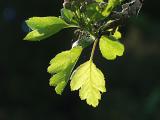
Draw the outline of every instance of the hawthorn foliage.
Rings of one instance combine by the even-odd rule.
[[[74,42],[71,49],[62,52],[56,55],[50,62],[48,69],[48,72],[52,75],[49,81],[49,85],[55,87],[55,92],[61,95],[66,85],[70,82],[71,91],[79,90],[79,95],[82,100],[86,100],[87,104],[88,104],[94,107],[98,106],[99,102],[102,93],[106,92],[105,81],[105,77],[102,72],[94,63],[94,52],[98,43],[102,56],[107,60],[115,60],[118,56],[122,56],[124,52],[124,46],[121,41],[122,36],[120,30],[119,32],[119,27],[124,24],[127,19],[132,16],[138,14],[140,9],[142,5],[142,0],[134,0],[127,2],[124,0],[109,0],[106,2],[103,0],[64,0],[63,7],[60,12],[62,14],[58,17],[51,16],[47,17],[35,17],[29,18],[26,22],[28,26],[31,30],[26,36],[23,40],[34,41],[40,41],[53,35],[59,32],[60,30],[68,28],[72,28],[76,29],[74,33],[76,34],[74,39],[78,40]],[[90,57],[88,60],[77,68],[74,68],[83,50],[92,45],[93,45]]]

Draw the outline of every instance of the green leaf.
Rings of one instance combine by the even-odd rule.
[[[27,25],[34,31],[32,31],[29,33],[27,35],[24,39],[24,40],[35,41],[39,41],[46,38],[51,36],[51,35],[55,34],[61,30],[65,28],[72,27],[69,25],[64,21],[60,18],[56,17],[33,17],[28,20],[26,20]]]
[[[68,82],[72,71],[82,51],[82,47],[78,46],[76,47],[75,47],[70,50],[62,52],[55,56],[50,62],[50,66],[48,68],[48,72],[52,74],[52,77],[50,79],[50,83],[49,81],[50,86],[55,86],[55,90],[57,94],[61,94],[63,91]]]
[[[116,6],[121,4],[122,0],[109,0],[108,3],[104,9],[102,13],[102,15],[106,17],[109,16],[109,15]]]
[[[92,21],[95,22],[104,18],[104,17],[101,13],[99,9],[99,4],[97,3],[92,3],[86,6],[86,10],[85,13],[86,11],[85,15]]]
[[[62,8],[61,11],[61,15],[62,19],[64,19],[67,23],[71,24],[72,23],[77,25],[77,22],[74,18],[75,15],[74,14],[71,10],[64,8]]]
[[[104,2],[104,0],[96,0],[96,2]]]
[[[87,104],[92,105],[94,107],[98,106],[99,101],[101,98],[101,92],[106,92],[105,83],[104,75],[103,74],[95,65],[92,61],[93,60],[90,60],[86,62],[78,67],[74,72],[71,77],[71,81],[70,86],[71,86],[71,90],[74,91],[79,89],[79,95],[82,101],[86,99]]]
[[[118,27],[113,35],[114,38],[117,39],[121,39],[122,35],[121,34],[118,30]]]
[[[116,56],[122,56],[124,51],[124,45],[122,44],[112,36],[108,37],[109,36],[102,36],[100,39],[99,46],[102,54],[104,58],[106,58],[108,60],[112,60],[116,59]]]

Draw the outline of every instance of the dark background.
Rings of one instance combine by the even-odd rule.
[[[126,47],[125,54],[114,61],[107,61],[101,57],[99,50],[97,49],[94,61],[101,70],[102,70],[106,77],[106,84],[108,92],[102,95],[102,100],[97,108],[93,108],[87,105],[86,102],[80,100],[77,92],[70,92],[69,83],[62,96],[56,95],[53,88],[49,88],[48,81],[50,76],[47,72],[48,62],[59,52],[65,50],[70,49],[72,41],[72,37],[71,30],[66,31],[64,30],[54,36],[40,42],[29,42],[21,40],[27,33],[28,29],[24,23],[25,19],[34,16],[58,16],[60,8],[62,8],[62,0],[0,0],[0,120],[160,120],[160,43],[160,10],[160,0],[145,0],[144,4],[139,17],[136,19],[132,19],[123,29],[123,41]],[[89,55],[86,51],[87,55],[83,55],[79,64],[89,59]],[[86,50],[90,51],[91,47]]]

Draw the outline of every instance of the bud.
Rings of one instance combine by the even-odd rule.
[[[83,12],[84,12],[86,8],[84,7],[86,6],[80,6],[80,11]]]
[[[65,8],[69,8],[70,6],[70,0],[64,0],[63,7]]]
[[[88,47],[90,45],[94,42],[95,38],[95,37],[90,34],[85,32],[85,34],[80,36],[80,38],[72,44],[72,48],[78,46],[82,46],[84,48]]]
[[[69,3],[71,1],[69,0],[64,0],[64,4],[65,2]]]

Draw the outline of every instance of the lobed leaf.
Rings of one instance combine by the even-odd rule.
[[[124,45],[117,40],[112,36],[110,37],[106,36],[102,36],[100,39],[99,45],[101,53],[102,53],[102,56],[108,60],[112,60],[116,59],[117,56],[122,56],[124,51]]]
[[[50,66],[48,68],[48,72],[52,74],[52,78],[51,76],[49,84],[51,86],[55,86],[55,90],[57,94],[61,94],[63,91],[68,82],[72,71],[82,51],[82,47],[78,46],[76,47],[75,47],[70,50],[62,52],[55,56],[50,62]]]
[[[70,86],[71,86],[71,90],[74,91],[79,89],[79,95],[82,101],[86,99],[87,104],[92,105],[94,107],[98,106],[99,101],[101,98],[101,92],[106,92],[105,83],[105,79],[103,74],[95,65],[92,61],[93,60],[90,60],[86,62],[78,67],[74,72],[71,77],[71,81]]]

